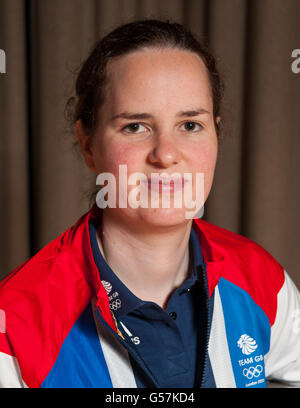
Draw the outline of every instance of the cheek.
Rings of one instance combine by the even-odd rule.
[[[135,170],[131,169],[138,164],[138,160],[140,156],[136,150],[131,145],[111,142],[106,144],[98,147],[95,153],[96,168],[98,173],[105,172],[109,172],[117,176],[119,171],[119,165],[127,165],[128,173]]]
[[[217,142],[215,143],[209,143],[202,145],[199,149],[195,150],[191,153],[194,166],[197,172],[203,172],[205,175],[205,177],[212,178],[216,162],[217,154]]]
[[[217,143],[206,143],[199,149],[195,150],[192,154],[192,159],[194,164],[193,167],[195,172],[204,174],[204,200],[206,201],[212,186],[217,156],[217,147],[218,147]]]

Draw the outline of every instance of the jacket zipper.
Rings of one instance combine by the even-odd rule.
[[[147,368],[144,363],[142,359],[131,344],[131,340],[127,341],[125,335],[123,340],[107,323],[101,315],[98,305],[96,308],[96,315],[103,325],[104,324],[107,329],[114,335],[117,340],[121,342],[124,346],[130,353],[130,355],[134,358],[138,365],[142,368],[144,372],[152,383],[153,383],[153,387],[158,388],[159,388],[159,385],[152,374]],[[122,333],[123,335],[123,330]]]
[[[208,350],[210,334],[211,326],[211,306],[210,302],[208,286],[206,272],[206,265],[204,262],[202,269],[202,275],[205,291],[205,295],[207,307],[206,309],[205,307],[206,313],[205,312],[206,317],[206,335],[205,352],[204,357],[203,370],[201,379],[200,388],[203,388],[203,386],[206,375],[208,356]]]

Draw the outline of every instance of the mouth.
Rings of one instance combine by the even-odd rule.
[[[162,177],[154,176],[156,177],[147,178],[147,180],[143,181],[142,184],[144,184],[145,188],[149,191],[161,194],[169,192],[167,193],[173,194],[179,191],[183,190],[184,186],[187,182],[183,177],[174,178]]]

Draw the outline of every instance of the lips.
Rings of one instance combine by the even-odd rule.
[[[180,177],[178,178],[156,177],[151,177],[153,178],[148,178],[146,182],[145,180],[143,183],[148,190],[151,191],[158,193],[166,193],[164,192],[174,193],[183,189],[186,181],[185,179]]]

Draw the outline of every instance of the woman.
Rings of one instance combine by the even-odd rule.
[[[5,387],[266,387],[266,377],[292,383],[300,382],[300,355],[299,338],[292,315],[300,306],[299,293],[288,276],[270,254],[249,240],[194,217],[210,194],[217,155],[222,87],[213,57],[182,25],[146,19],[117,28],[98,43],[82,67],[77,80],[74,120],[78,139],[86,164],[98,177],[98,184],[104,184],[103,173],[107,176],[107,184],[97,197],[97,204],[72,227],[17,269],[2,283],[0,305],[6,316],[6,332],[0,334],[1,366],[1,385]],[[130,177],[137,174],[140,183],[130,183]],[[170,198],[167,206],[162,205],[166,195]]]

